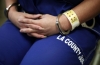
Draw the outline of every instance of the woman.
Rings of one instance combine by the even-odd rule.
[[[89,65],[89,64],[93,57],[96,45],[97,42],[99,38],[100,26],[98,22],[99,22],[98,15],[100,11],[100,7],[99,9],[100,4],[100,0],[79,0],[75,1],[71,0],[5,0],[6,2],[6,6],[8,9],[6,12],[6,16],[7,16],[9,20],[8,20],[1,26],[0,31],[0,65]],[[86,22],[88,23],[90,27],[86,28],[84,27],[84,23]],[[19,7],[16,6],[19,4],[21,5],[20,9],[19,11]],[[91,25],[91,24],[93,24],[92,28]]]

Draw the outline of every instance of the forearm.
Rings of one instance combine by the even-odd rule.
[[[6,6],[7,7],[13,3],[17,2],[17,0],[5,0]]]
[[[19,28],[21,27],[18,21],[18,18],[20,16],[18,12],[17,9],[17,5],[16,4],[14,5],[9,8],[7,16],[9,20]],[[16,1],[18,0],[5,0],[6,5],[6,9],[7,8],[11,5],[18,2]],[[15,17],[15,15],[16,15],[16,16]],[[19,16],[18,16],[18,15],[19,15]]]
[[[100,0],[84,0],[83,2],[71,9],[76,13],[76,14],[78,17],[80,24],[89,20],[96,16],[100,13]],[[67,30],[72,28],[70,22],[69,24],[69,20],[63,15],[62,17],[61,15],[60,21],[61,25],[63,29],[63,30]]]
[[[5,0],[6,6],[7,7],[12,4],[17,2],[17,0]],[[16,11],[17,10],[16,6],[12,6],[9,11],[8,14],[9,16],[9,12],[12,11]]]
[[[80,23],[86,22],[87,21],[96,16],[100,13],[100,0],[84,0],[82,3],[75,7],[73,9],[77,15],[79,19]]]

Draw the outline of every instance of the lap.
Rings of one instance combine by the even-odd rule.
[[[37,65],[42,65],[40,64],[47,65],[63,65],[61,64],[65,65],[66,64],[71,65],[75,65],[75,64],[79,65],[84,62],[82,61],[88,60],[89,57],[93,58],[91,57],[93,56],[90,56],[95,47],[97,39],[95,35],[89,31],[85,29],[81,28],[77,29],[69,34],[69,35],[64,36],[60,35],[59,34],[48,37],[44,39],[41,39],[35,42],[33,45],[32,44],[36,39],[34,37],[34,39],[27,36],[28,35],[22,34],[20,33],[18,28],[17,28],[9,21],[8,21],[1,27],[0,28],[0,64],[11,65],[18,65],[21,61],[23,57],[24,57],[24,58],[21,64],[24,65],[28,65],[28,63],[31,64],[31,63]],[[31,48],[31,44],[33,46]],[[30,49],[28,52],[29,47]],[[85,64],[88,65],[88,64],[89,63]],[[27,55],[26,53],[27,51]],[[25,58],[24,56],[25,54]]]
[[[19,65],[19,64],[26,53],[31,46],[33,42],[32,40],[33,39],[29,37],[25,34],[22,34],[20,33],[18,28],[13,25],[10,21],[6,21],[0,28],[0,63],[6,65]]]
[[[68,35],[64,36],[60,35],[59,34],[48,37],[44,39],[39,40],[35,42],[27,53],[22,62],[21,65],[33,65],[31,64],[38,65],[76,65],[74,64],[81,65],[83,63],[85,63],[85,65],[89,65],[89,61],[90,63],[92,56],[93,58],[93,51],[94,51],[97,39],[95,35],[89,31],[83,28],[80,28],[72,32]]]

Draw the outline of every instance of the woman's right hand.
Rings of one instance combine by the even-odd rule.
[[[22,20],[24,21],[24,20],[37,19],[41,18],[42,14],[30,14],[22,12],[18,12],[15,10],[10,10],[8,16],[9,20],[16,26],[20,29],[24,28],[28,28],[26,25],[26,23],[21,23],[21,19]],[[40,34],[34,33],[35,34],[39,37],[37,38],[45,38],[46,36]],[[38,30],[44,29],[38,25],[35,25],[35,29],[40,29]],[[30,36],[30,34],[28,34],[26,35]],[[27,22],[28,22],[28,21],[27,20]],[[36,37],[36,36],[35,35],[35,37]]]
[[[41,14],[30,14],[22,12],[19,12],[15,10],[11,9],[10,10],[8,14],[8,17],[9,19],[13,24],[19,28],[24,28],[25,27],[24,23],[20,23],[20,18],[21,20],[24,19],[22,20],[27,19],[36,19],[42,16]]]

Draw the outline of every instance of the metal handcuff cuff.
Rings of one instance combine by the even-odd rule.
[[[4,13],[6,17],[7,18],[8,18],[8,14],[11,7],[14,6],[20,6],[20,4],[16,3],[14,3],[10,5],[6,8],[5,7]]]
[[[63,31],[61,28],[59,20],[60,15],[58,15],[56,22],[56,24],[59,30],[62,35],[66,35],[70,33],[70,31],[72,31],[77,27],[80,25],[79,19],[78,18],[76,14],[73,10],[69,10],[63,13],[65,16],[66,16],[70,23],[72,27],[72,30]],[[91,26],[89,26],[85,23],[87,22],[81,24],[81,26],[86,28],[91,29],[95,26],[95,18],[93,18],[93,22]]]
[[[95,18],[93,18],[93,22],[91,26],[89,26],[85,23],[87,22],[81,24],[81,26],[86,28],[91,29],[95,26]]]
[[[69,10],[63,13],[69,21],[70,25],[71,23],[72,29],[71,30],[63,31],[60,26],[59,20],[56,21],[56,24],[59,30],[62,35],[66,35],[70,33],[70,31],[72,31],[77,27],[80,25],[79,19],[78,18],[76,14],[73,10]],[[59,19],[59,14],[58,17]]]
[[[64,31],[61,29],[61,24],[60,26],[59,17],[62,15],[60,14],[59,14],[56,21],[56,24],[59,30],[60,34],[64,35],[69,34],[70,30]]]

